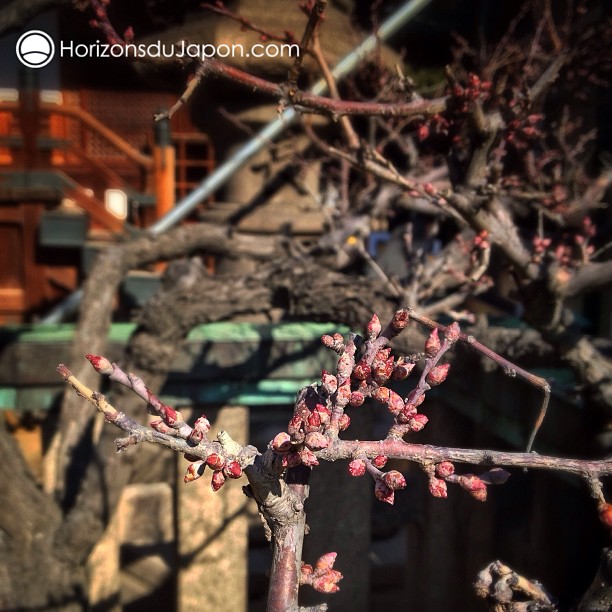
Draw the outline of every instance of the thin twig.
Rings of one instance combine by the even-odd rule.
[[[476,340],[474,336],[461,333],[459,339],[490,359],[499,365],[507,376],[521,378],[542,391],[543,398],[539,413],[528,440],[527,449],[528,454],[531,450],[536,436],[545,418],[550,398],[551,388],[549,384],[546,380],[527,371],[519,367],[496,353]],[[437,328],[444,333],[448,327],[438,323],[427,317],[416,312],[408,307],[409,317],[431,329]]]
[[[322,21],[324,12],[327,6],[327,0],[315,0],[310,12],[309,16],[300,44],[300,52],[295,58],[293,63],[289,71],[287,79],[287,93],[290,101],[293,101],[294,97],[298,90],[298,85],[297,83],[299,76],[304,54],[315,34],[316,28]]]
[[[153,115],[156,122],[166,118],[169,119],[189,100],[200,83],[205,73],[204,63],[201,63],[197,68],[194,75],[189,81],[185,90],[178,100],[174,103],[170,109],[161,113]]]
[[[320,68],[329,90],[332,98],[337,100],[341,99],[336,83],[328,64],[321,49],[319,37],[317,32],[315,32],[313,38],[312,50],[315,58]],[[339,118],[340,125],[345,135],[349,148],[355,150],[359,149],[360,143],[359,138],[353,127],[349,117],[344,115]]]

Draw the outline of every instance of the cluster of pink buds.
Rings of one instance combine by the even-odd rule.
[[[350,420],[344,409],[362,406],[369,396],[384,404],[395,418],[395,423],[389,431],[389,437],[401,438],[407,433],[421,431],[428,422],[428,417],[418,411],[428,390],[444,382],[451,366],[440,362],[440,358],[461,336],[459,325],[454,323],[445,328],[434,327],[426,341],[424,348],[425,364],[418,385],[404,399],[388,385],[395,380],[403,380],[409,375],[423,354],[406,357],[394,357],[387,343],[405,329],[410,320],[410,311],[403,309],[397,311],[388,325],[384,329],[377,315],[373,315],[366,328],[366,339],[361,349],[360,358],[356,359],[356,338],[352,333],[345,339],[339,334],[322,336],[322,343],[338,354],[336,374],[323,370],[320,384],[299,398],[286,431],[277,434],[268,447],[282,457],[282,467],[289,468],[299,465],[318,466],[317,454],[330,446],[338,434],[349,426]],[[387,459],[381,455],[372,459],[356,458],[348,465],[351,476],[362,476],[367,470],[375,478],[375,496],[388,503],[393,503],[395,491],[406,486],[404,476],[393,470],[385,474],[380,471]]]
[[[517,117],[508,122],[505,132],[504,138],[506,142],[513,145],[516,149],[521,150],[525,149],[529,145],[529,141],[531,141],[542,136],[542,132],[540,127],[543,116],[540,114],[531,114],[524,117]]]
[[[487,486],[505,483],[509,477],[509,473],[501,468],[494,468],[480,475],[469,474],[459,475],[455,474],[455,467],[453,463],[449,461],[444,461],[437,464],[435,469],[425,468],[429,475],[429,490],[433,497],[443,498],[447,498],[447,483],[451,483],[456,484],[466,491],[475,499],[479,501],[486,501],[487,495]]]
[[[589,217],[585,217],[581,231],[573,236],[573,245],[570,236],[564,235],[562,240],[554,249],[553,256],[560,266],[567,269],[578,267],[588,262],[591,258],[594,252],[593,244],[589,244],[590,239],[596,234],[596,227]]]
[[[388,458],[384,455],[378,455],[372,459],[362,458],[353,459],[349,464],[348,469],[349,474],[354,477],[361,477],[368,471],[373,478],[375,483],[375,495],[379,500],[390,504],[394,504],[394,495],[395,491],[406,487],[406,481],[403,475],[396,470],[391,470],[387,472],[380,471],[386,465]]]
[[[325,434],[331,420],[331,410],[325,405],[318,402],[311,411],[303,399],[298,402],[293,416],[289,422],[287,432],[281,432],[274,437],[269,446],[273,451],[282,456],[282,467],[294,467],[301,464],[308,466],[314,466],[319,464],[315,452],[327,448],[329,441]],[[328,391],[337,390],[337,378],[324,371],[322,377],[322,386],[326,387]],[[350,420],[346,414],[345,418],[341,419],[339,424],[341,429],[347,428]]]
[[[241,477],[243,473],[242,466],[238,460],[225,458],[220,454],[212,451],[205,460],[197,460],[190,464],[184,476],[184,482],[189,483],[201,477],[204,473],[206,467],[209,467],[213,472],[211,479],[211,487],[214,491],[218,491],[225,483],[229,479],[237,479]],[[195,457],[190,455],[185,455],[186,459],[191,460]]]
[[[417,137],[419,141],[423,141],[432,136],[448,136],[450,124],[448,120],[441,114],[437,113],[430,118],[427,122],[420,125],[417,130]]]
[[[490,248],[490,243],[487,230],[482,230],[479,234],[474,237],[473,241],[473,245],[474,249],[481,250],[485,250]]]
[[[396,415],[397,426],[392,431],[392,435],[402,435],[408,431],[417,432],[422,430],[428,422],[428,416],[418,412],[418,407],[424,402],[426,392],[433,387],[442,384],[446,379],[451,365],[447,363],[441,365],[439,361],[442,356],[460,337],[460,328],[456,322],[447,327],[441,340],[439,330],[436,326],[428,336],[424,346],[425,364],[418,384],[403,401],[404,405]]]
[[[456,103],[458,103],[458,108],[460,112],[467,112],[469,102],[478,101],[485,101],[490,97],[492,86],[492,82],[485,80],[481,80],[479,76],[473,73],[468,73],[467,81],[464,85],[456,84],[451,88],[451,94]]]
[[[300,584],[309,584],[317,591],[323,593],[336,593],[339,589],[337,584],[344,576],[338,571],[333,569],[336,559],[337,553],[333,552],[329,552],[321,556],[317,561],[314,567],[309,564],[302,563],[300,574]]]
[[[186,483],[194,481],[202,477],[207,466],[213,471],[211,482],[212,489],[217,492],[228,479],[237,479],[243,475],[243,467],[239,460],[243,447],[231,439],[227,432],[219,432],[217,441],[211,442],[207,437],[212,425],[204,414],[198,417],[192,427],[183,420],[181,413],[163,402],[147,388],[142,379],[130,372],[125,372],[116,364],[101,356],[87,355],[88,359],[97,372],[106,375],[112,380],[132,389],[139,396],[147,402],[148,413],[161,417],[149,423],[152,429],[165,435],[184,439],[193,450],[193,453],[185,453],[185,457],[190,463],[183,478]]]
[[[550,238],[545,238],[536,234],[532,240],[533,251],[532,260],[535,263],[541,263],[543,255],[547,250],[552,242]]]
[[[405,399],[387,385],[394,380],[403,380],[409,375],[422,355],[395,358],[387,345],[388,341],[403,330],[410,320],[409,310],[398,310],[389,325],[384,330],[378,317],[374,314],[367,327],[367,337],[361,359],[354,360],[355,351],[352,339],[345,344],[340,336],[323,336],[323,343],[340,354],[337,370],[337,380],[323,380],[322,387],[334,393],[334,382],[338,382],[334,403],[343,410],[347,406],[360,407],[368,396],[384,404],[396,419],[396,427],[389,432],[392,436],[401,437],[410,431],[415,432],[421,431],[428,422],[427,416],[418,412],[418,408],[425,398],[425,392],[443,382],[447,377],[450,365],[439,363],[440,358],[460,337],[459,325],[454,323],[446,328],[442,339],[436,326],[425,342],[425,365],[419,384]],[[483,234],[481,242],[487,238]]]

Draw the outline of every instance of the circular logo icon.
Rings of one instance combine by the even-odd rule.
[[[21,35],[16,44],[16,54],[21,63],[30,68],[40,68],[45,66],[54,58],[55,46],[53,40],[46,32],[39,30],[30,30]]]

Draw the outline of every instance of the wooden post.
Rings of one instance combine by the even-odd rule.
[[[210,485],[211,471],[207,468],[203,477],[189,484],[184,484],[183,479],[188,463],[182,459],[179,464],[177,499],[178,545],[180,568],[177,583],[178,585],[178,612],[200,612],[204,610],[230,610],[234,612],[244,612],[247,608],[248,524],[246,505],[249,501],[242,492],[242,486],[246,484],[245,479],[228,480],[220,491],[213,493]],[[237,442],[244,444],[248,437],[248,407],[226,407],[219,411],[210,433],[226,430]]]
[[[162,119],[155,124],[155,144],[153,154],[154,178],[154,185],[156,200],[155,212],[156,220],[161,218],[173,208],[175,203],[175,152],[171,142],[169,119]]]

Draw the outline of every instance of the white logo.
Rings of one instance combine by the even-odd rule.
[[[30,30],[21,35],[16,44],[16,54],[21,63],[30,68],[40,68],[45,66],[53,59],[55,51],[55,46],[53,40],[46,32],[39,30]]]

